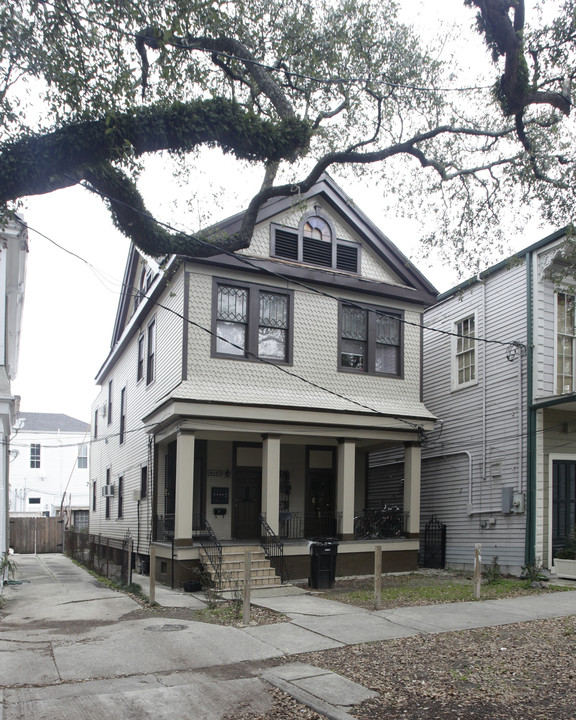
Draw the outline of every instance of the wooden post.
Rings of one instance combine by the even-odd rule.
[[[156,556],[156,546],[150,546],[149,578],[149,601],[151,605],[155,605],[155,578]]]
[[[374,610],[382,610],[382,600],[381,596],[382,584],[382,549],[381,545],[375,545],[374,566]]]
[[[247,626],[250,622],[250,596],[251,574],[251,554],[250,550],[246,549],[244,559],[244,575],[243,598],[243,624]]]
[[[482,569],[481,568],[481,544],[476,544],[475,547],[474,574],[473,580],[474,586],[474,597],[477,601],[480,599],[481,591]]]

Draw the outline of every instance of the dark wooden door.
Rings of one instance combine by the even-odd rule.
[[[261,468],[236,468],[234,475],[234,521],[233,534],[236,539],[254,539],[260,537],[260,524],[259,517],[261,510]]]
[[[305,530],[306,537],[327,536],[333,536],[337,533],[335,510],[335,474],[333,469],[308,469],[308,485]]]

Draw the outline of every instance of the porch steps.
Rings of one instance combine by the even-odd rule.
[[[244,565],[245,551],[250,549],[251,559],[251,588],[267,588],[281,585],[281,579],[276,573],[264,551],[260,546],[222,546],[222,558],[221,581],[217,589],[222,590],[242,589],[244,582]],[[214,580],[214,570],[206,554],[201,549],[199,558]]]

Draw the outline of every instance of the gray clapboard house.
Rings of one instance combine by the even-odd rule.
[[[101,389],[92,409],[90,533],[102,539],[132,537],[137,555],[145,562],[153,545],[158,563],[151,570],[161,579],[181,584],[202,556],[201,540],[209,536],[222,548],[237,543],[258,544],[263,535],[281,542],[291,577],[307,577],[310,560],[307,538],[323,535],[340,537],[338,572],[370,571],[374,542],[355,540],[354,519],[365,506],[367,454],[382,447],[395,447],[406,462],[406,478],[401,500],[402,532],[381,540],[389,568],[414,569],[417,562],[419,523],[421,433],[433,427],[433,417],[422,401],[421,313],[435,300],[435,290],[327,175],[301,198],[279,198],[262,206],[249,250],[205,258],[168,257],[154,262],[131,249],[127,265],[124,294],[119,305],[111,349],[96,378]],[[235,216],[220,224],[222,230],[233,231],[243,216]]]
[[[576,299],[571,271],[564,258],[565,230],[558,231],[439,297],[437,303],[425,312],[424,348],[424,402],[439,419],[434,432],[429,434],[422,455],[421,532],[433,516],[447,527],[446,564],[455,568],[472,565],[475,543],[481,543],[483,562],[490,563],[495,556],[502,567],[518,572],[526,564],[542,563],[545,568],[552,568],[554,552],[561,545],[576,519]],[[388,476],[398,475],[398,466],[388,464]]]

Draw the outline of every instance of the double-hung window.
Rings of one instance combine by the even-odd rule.
[[[340,365],[338,369],[395,376],[402,376],[402,336],[401,313],[382,309],[378,310],[343,304],[341,308],[340,319]]]
[[[564,293],[557,293],[557,325],[556,348],[556,394],[574,393],[575,387],[575,351],[576,329],[576,296]]]
[[[120,403],[120,418],[119,439],[119,443],[123,444],[125,440],[126,409],[126,387],[121,388]]]
[[[144,376],[144,366],[145,344],[145,337],[142,333],[138,338],[137,345],[137,381],[142,380]]]
[[[40,467],[41,449],[41,445],[33,443],[30,446],[30,468],[35,469],[41,468]]]
[[[148,324],[147,333],[147,357],[146,380],[146,384],[148,385],[152,383],[155,377],[155,357],[156,335],[156,327],[155,320],[153,320]]]
[[[78,464],[77,462],[78,469],[88,469],[88,444],[82,444],[79,449],[78,460]]]
[[[459,388],[468,386],[477,383],[476,332],[476,319],[474,315],[470,315],[456,323],[454,327],[455,338],[454,371],[454,388]]]
[[[261,359],[287,363],[291,362],[291,310],[292,296],[290,292],[277,291],[275,288],[252,285],[237,285],[221,281],[215,283],[215,300],[213,353],[218,356],[225,356],[250,359]]]

